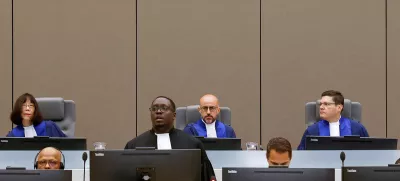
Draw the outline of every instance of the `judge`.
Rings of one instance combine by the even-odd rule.
[[[184,133],[185,132],[194,136],[198,136],[212,138],[237,138],[234,129],[229,125],[227,125],[217,119],[217,117],[220,112],[219,102],[218,98],[214,95],[210,94],[207,94],[200,98],[200,105],[198,108],[199,113],[201,114],[201,118],[197,122],[188,124],[184,129]]]
[[[357,135],[361,137],[370,137],[366,129],[362,124],[357,121],[352,120],[341,116],[341,112],[343,111],[344,102],[344,98],[342,94],[338,91],[333,90],[329,90],[322,93],[321,98],[319,102],[319,113],[322,120],[319,121],[308,127],[304,133],[300,143],[297,150],[304,150],[305,148],[306,137],[309,135],[316,136],[344,136]]]
[[[180,130],[174,128],[174,122],[176,115],[175,109],[176,109],[175,103],[169,98],[162,96],[158,96],[152,103],[150,108],[150,115],[152,123],[152,129],[143,133],[130,141],[126,144],[125,149],[134,149],[137,147],[154,147],[158,149],[201,149],[202,171],[202,181],[208,181],[215,177],[214,171],[212,166],[207,156],[203,146],[201,142],[197,139],[186,133]]]
[[[38,104],[34,96],[28,93],[25,93],[19,97],[16,101],[12,112],[10,116],[11,122],[16,125],[7,135],[7,137],[32,137],[39,136],[60,137],[67,137],[61,130],[53,121],[47,120],[43,120]]]

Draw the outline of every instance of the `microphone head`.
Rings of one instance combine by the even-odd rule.
[[[86,161],[88,156],[86,152],[83,152],[82,156],[82,160],[85,161]]]
[[[342,162],[346,159],[346,156],[344,152],[342,151],[340,154],[340,158]]]

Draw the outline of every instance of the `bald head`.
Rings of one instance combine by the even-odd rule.
[[[51,169],[55,170],[56,169],[60,169],[61,161],[62,154],[61,153],[59,150],[53,147],[46,147],[40,151],[38,155],[37,160],[38,169]]]
[[[200,98],[200,105],[206,104],[208,103],[212,103],[218,105],[219,105],[219,101],[217,97],[215,95],[209,94],[207,94],[205,95]]]
[[[200,100],[200,102],[199,111],[202,117],[203,121],[207,124],[209,124],[213,123],[216,119],[220,111],[219,107],[219,103],[218,99],[215,95],[209,94],[205,94],[207,95],[202,96]]]

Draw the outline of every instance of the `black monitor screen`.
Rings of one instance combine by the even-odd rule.
[[[195,137],[197,138],[203,143],[205,150],[241,150],[241,139],[237,138],[213,138]]]
[[[350,137],[340,137],[318,136],[307,136],[306,141],[306,150],[397,150],[397,139],[384,138]]]
[[[222,180],[225,181],[335,181],[335,169],[309,168],[222,168]]]
[[[400,179],[400,167],[344,167],[342,170],[342,181],[399,181]]]
[[[70,170],[0,170],[0,181],[72,181],[72,171]]]
[[[86,138],[66,138],[44,137],[27,138],[23,137],[5,137],[1,138],[0,139],[0,150],[40,150],[46,147],[55,147],[61,150],[86,150]]]
[[[90,179],[97,181],[140,181],[144,180],[169,181],[200,181],[201,177],[201,154],[200,150],[106,150],[102,151],[90,151]]]

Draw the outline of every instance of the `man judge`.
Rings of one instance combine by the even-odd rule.
[[[174,128],[174,122],[176,115],[176,107],[174,102],[170,98],[163,96],[158,96],[152,103],[149,109],[152,123],[152,128],[133,139],[126,144],[125,149],[134,149],[137,147],[154,147],[158,149],[201,149],[202,175],[202,181],[208,181],[215,177],[214,170],[207,156],[204,148],[202,144],[199,140],[188,134],[180,130]]]

